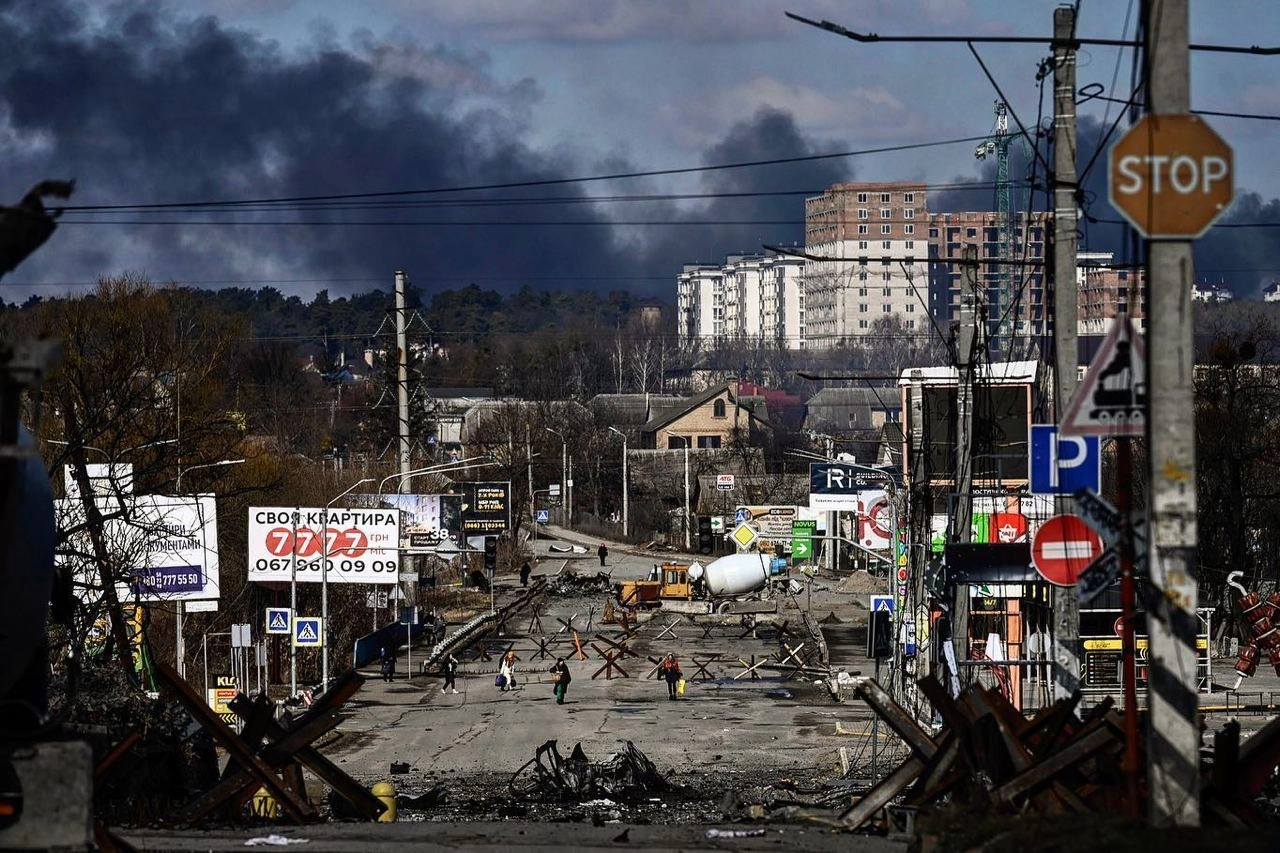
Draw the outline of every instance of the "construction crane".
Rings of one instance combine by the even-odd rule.
[[[996,163],[995,195],[998,259],[1005,262],[996,265],[997,299],[990,304],[988,316],[997,322],[991,336],[1006,348],[1012,345],[1012,330],[1016,329],[1016,319],[1011,308],[1017,296],[1016,278],[1012,262],[1016,254],[1012,216],[1012,190],[1009,175],[1009,147],[1022,133],[1010,135],[1008,125],[1008,111],[1005,102],[995,101],[995,127],[991,135],[976,147],[975,156],[979,161],[993,155]]]

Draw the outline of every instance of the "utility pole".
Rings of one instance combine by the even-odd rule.
[[[973,447],[973,404],[975,376],[982,335],[979,328],[983,321],[978,308],[978,254],[976,246],[970,245],[963,248],[961,305],[957,344],[958,380],[956,414],[956,460],[955,487],[956,493],[948,540],[953,543],[969,543],[972,535]],[[970,596],[968,584],[959,584],[955,586],[952,619],[953,645],[957,662],[967,660],[969,655],[968,635],[969,631]]]
[[[1059,422],[1069,406],[1077,387],[1077,318],[1078,314],[1077,271],[1077,210],[1076,195],[1077,117],[1075,101],[1076,78],[1075,11],[1072,6],[1059,6],[1054,12],[1053,70],[1054,74],[1054,249],[1053,257],[1055,377],[1055,411]],[[1076,588],[1054,586],[1052,590],[1054,662],[1054,699],[1064,699],[1080,687],[1079,637],[1079,600]],[[1071,496],[1058,497],[1056,509],[1059,514],[1075,513],[1074,500]]]
[[[397,418],[399,442],[399,465],[401,477],[398,490],[403,494],[408,487],[409,479],[406,475],[411,469],[409,410],[406,291],[407,277],[405,271],[395,271],[395,321],[397,348]],[[406,582],[406,597],[409,603],[411,619],[415,624],[417,609],[416,570],[405,573],[415,578]],[[410,557],[412,569],[416,569],[416,557]],[[397,600],[396,611],[399,619],[400,604]],[[412,645],[411,627],[408,644]],[[398,572],[404,567],[398,565]]]
[[[1193,276],[1192,244],[1189,239],[1147,241],[1147,378],[1150,390],[1146,426],[1149,466],[1148,480],[1149,554],[1153,605],[1149,608],[1148,773],[1151,822],[1157,826],[1199,826],[1199,747],[1196,632],[1197,620],[1197,503],[1192,375],[1194,366],[1191,299]],[[1189,113],[1188,0],[1150,0],[1145,5],[1145,75],[1149,113],[1159,115]]]

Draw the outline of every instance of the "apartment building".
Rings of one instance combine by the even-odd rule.
[[[806,265],[804,294],[805,304],[806,348],[832,348],[874,333],[878,318],[902,317],[908,330],[928,330],[928,221],[926,185],[907,182],[873,183],[852,182],[833,185],[819,196],[806,199],[805,234]]]
[[[677,280],[677,303],[679,340],[682,345],[697,341],[708,347],[736,343],[750,343],[796,349],[802,347],[805,334],[805,298],[802,286],[805,268],[804,259],[768,254],[727,256],[723,264],[685,264]]]
[[[1015,213],[1012,224],[1013,232],[1006,244],[1002,239],[998,213],[990,211],[931,214],[928,220],[929,257],[929,304],[935,318],[941,323],[957,319],[961,300],[963,273],[959,260],[967,247],[976,247],[979,265],[977,287],[987,307],[988,336],[1000,346],[1012,339],[1025,341],[1045,334],[1048,315],[1046,279],[1046,239],[1052,224],[1052,214],[1042,211]],[[993,263],[1009,254],[1015,263]]]
[[[1144,330],[1146,304],[1142,270],[1115,263],[1111,252],[1079,252],[1077,261],[1078,315],[1078,335],[1082,337],[1104,337],[1110,330],[1117,316],[1128,315],[1138,330]]]

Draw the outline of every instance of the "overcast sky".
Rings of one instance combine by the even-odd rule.
[[[990,187],[960,195],[948,185],[991,178],[991,166],[974,161],[974,142],[758,167],[522,187],[509,185],[872,150],[985,136],[992,130],[995,89],[965,45],[860,44],[786,19],[783,10],[883,34],[1050,34],[1054,2],[995,0],[239,0],[112,2],[0,0],[0,199],[11,204],[40,178],[75,177],[77,206],[205,203],[352,195],[341,202],[73,211],[47,245],[3,281],[0,298],[83,290],[99,277],[127,272],[209,286],[269,284],[307,297],[322,287],[334,294],[387,286],[400,267],[428,291],[476,282],[488,288],[623,288],[672,301],[680,264],[803,239],[803,197],[839,180],[924,180],[935,186],[931,207],[990,206]],[[1193,109],[1280,115],[1280,58],[1193,53]],[[1274,168],[1278,122],[1214,117],[1209,120],[1236,151],[1239,222],[1280,222],[1280,172]],[[1197,246],[1200,272],[1248,294],[1280,273],[1280,229],[1218,229]],[[1280,44],[1280,2],[1193,0],[1192,41],[1235,45]],[[1051,88],[1035,81],[1046,46],[981,45],[978,49],[1018,118],[1031,128],[1051,111]],[[1088,47],[1080,55],[1079,85],[1100,84],[1111,97],[1127,98],[1131,87],[1131,53]],[[1136,2],[1082,0],[1080,36],[1132,38]],[[1098,99],[1082,105],[1082,157],[1086,159],[1121,107]],[[1092,216],[1109,220],[1102,167],[1087,180]],[[1122,247],[1116,230],[1092,225],[1085,248]],[[635,200],[653,194],[705,197]],[[1030,176],[1019,156],[1013,177]]]

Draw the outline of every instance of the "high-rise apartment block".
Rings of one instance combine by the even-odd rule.
[[[834,185],[819,196],[805,200],[805,252],[810,256],[805,273],[807,348],[830,348],[855,338],[885,333],[884,319],[901,318],[907,331],[928,329],[928,216],[924,183],[843,183]]]
[[[729,255],[723,264],[686,264],[678,278],[677,289],[678,333],[682,345],[696,339],[707,345],[750,343],[793,349],[803,348],[806,333],[805,300],[803,289],[804,260],[800,258],[777,255],[744,255]]]

